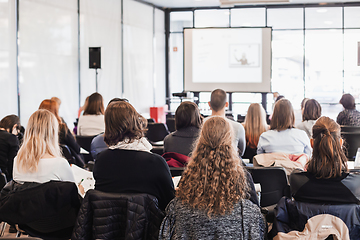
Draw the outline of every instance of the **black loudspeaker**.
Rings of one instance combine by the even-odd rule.
[[[89,68],[93,68],[96,69],[101,68],[101,47],[89,47]]]

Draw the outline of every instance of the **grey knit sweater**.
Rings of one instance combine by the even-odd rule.
[[[166,209],[166,216],[163,221],[160,229],[159,240],[208,239],[240,239],[244,240],[249,239],[264,239],[265,229],[265,222],[258,206],[257,206],[247,199],[242,200],[234,206],[234,208],[231,214],[209,218],[205,212],[200,210],[191,208],[181,203],[180,199],[174,198],[168,205]]]

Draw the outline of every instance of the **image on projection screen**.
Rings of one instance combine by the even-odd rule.
[[[260,83],[262,80],[262,57],[260,47],[262,44],[262,30],[259,28],[251,29],[246,29],[203,29],[192,32],[192,81],[195,83],[215,82],[230,83]]]
[[[259,53],[259,44],[239,44],[237,45],[230,45],[229,48],[229,66],[232,67],[259,67],[260,62]]]

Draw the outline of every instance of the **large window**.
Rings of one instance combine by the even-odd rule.
[[[217,9],[195,10],[193,15],[194,27],[259,27],[263,26],[272,27],[272,92],[279,92],[293,103],[294,109],[300,109],[300,103],[304,97],[317,99],[322,105],[323,114],[335,118],[342,107],[338,103],[343,93],[352,93],[356,99],[357,103],[360,103],[360,66],[358,52],[360,45],[360,6],[343,6],[339,3],[331,6],[316,6],[312,5],[301,7],[288,5],[280,6],[270,5],[266,6],[237,8],[221,10]],[[179,18],[171,17],[170,26],[170,91],[181,91],[183,63],[182,51],[174,53],[174,47],[182,48],[182,35],[181,26],[191,27],[191,17],[192,11],[170,13],[184,16],[180,24]],[[234,93],[232,98],[234,115],[239,114],[246,114],[247,108],[250,102],[261,102],[261,94],[239,93]],[[208,111],[206,105],[207,99],[202,99],[208,94],[200,94],[201,110]],[[268,94],[268,101],[267,109],[270,114],[272,110],[272,95]],[[184,24],[185,14],[188,21]]]

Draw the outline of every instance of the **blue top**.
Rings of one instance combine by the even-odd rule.
[[[261,134],[259,140],[257,148],[257,154],[266,153],[270,153],[279,152],[291,154],[304,153],[311,157],[312,149],[310,144],[310,140],[305,132],[305,131],[293,128],[280,131],[274,130],[270,130]]]
[[[98,136],[94,137],[91,143],[91,154],[94,160],[95,158],[96,160],[96,156],[101,152],[107,149],[108,149],[108,147],[104,141],[104,134],[99,134]]]

